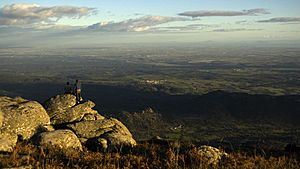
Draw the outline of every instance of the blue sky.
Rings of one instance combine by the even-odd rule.
[[[137,37],[143,38],[143,34],[148,37],[152,37],[157,40],[166,35],[171,41],[183,39],[188,42],[212,40],[215,41],[225,41],[232,40],[239,41],[247,39],[250,41],[274,40],[281,41],[300,41],[300,0],[187,0],[91,0],[45,0],[41,1],[33,0],[0,0],[0,38],[0,44],[5,45],[5,41],[14,42],[22,42],[17,38],[9,38],[9,33],[13,34],[17,32],[23,36],[23,39],[30,39],[35,40],[31,37],[41,37],[53,36],[58,34],[72,40],[80,34],[83,39],[88,40],[88,38],[96,36],[104,36],[114,34],[118,32],[117,36],[121,34],[126,34],[130,41],[135,41]],[[66,8],[66,6],[71,6],[71,8]],[[36,3],[38,6],[31,5]]]
[[[92,24],[92,22],[97,22],[101,20],[111,19],[117,21],[128,18],[133,17],[133,15],[137,13],[149,15],[154,15],[173,16],[179,13],[184,11],[203,10],[238,10],[258,8],[265,8],[271,11],[273,13],[268,16],[281,16],[300,17],[300,1],[298,0],[228,0],[190,0],[186,1],[182,0],[114,0],[45,0],[41,1],[33,0],[29,0],[25,1],[21,0],[0,0],[0,6],[21,3],[34,4],[38,4],[42,6],[58,6],[62,5],[83,6],[97,8],[98,14],[89,18],[86,22],[86,18],[85,20],[76,21],[76,25],[83,24]]]

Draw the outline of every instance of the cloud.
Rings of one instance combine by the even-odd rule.
[[[219,26],[217,25],[200,24],[188,24],[190,25],[178,26],[170,26],[156,27],[150,30],[154,31],[158,31],[171,32],[176,32],[180,31],[187,32],[191,32],[203,30],[208,28],[217,27]]]
[[[211,31],[214,32],[232,32],[247,31],[261,31],[264,29],[251,29],[241,28],[238,28],[234,29],[215,29]]]
[[[190,21],[190,19],[179,17],[175,17],[155,16],[145,16],[139,18],[133,19],[129,19],[124,21],[118,22],[102,22],[92,25],[87,28],[89,30],[105,31],[112,32],[141,32],[150,30],[153,26],[155,26],[166,23],[170,22],[181,21]]]
[[[193,17],[193,18],[197,17],[201,17],[218,16],[244,16],[246,15],[253,16],[261,14],[270,14],[270,12],[268,12],[268,10],[261,8],[256,8],[258,9],[253,9],[238,11],[220,11],[216,10],[208,11],[203,10],[201,11],[188,11],[181,13],[180,13],[177,15],[184,16]]]
[[[256,22],[267,23],[286,23],[299,22],[300,24],[300,17],[275,17],[277,18],[273,18],[266,20],[262,20]]]
[[[190,31],[195,31],[203,29],[204,28],[199,27],[189,26],[169,26],[165,27],[159,27],[151,28],[150,31],[156,32],[160,31],[158,32],[172,32],[185,31],[183,32]]]
[[[36,24],[41,24],[54,23],[58,21],[60,19],[64,17],[76,19],[80,18],[80,17],[89,15],[95,13],[95,9],[93,8],[82,7],[66,6],[43,7],[36,4],[13,4],[11,5],[7,5],[1,8],[0,9],[0,26],[2,25],[8,26],[12,25],[21,26],[26,26]]]

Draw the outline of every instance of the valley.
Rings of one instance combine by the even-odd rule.
[[[96,109],[105,115],[116,117],[126,124],[138,140],[149,139],[156,136],[188,142],[201,143],[207,143],[226,146],[232,149],[260,146],[265,149],[283,149],[289,143],[299,143],[300,101],[300,62],[298,56],[300,50],[293,48],[242,48],[238,50],[228,47],[221,50],[210,47],[206,48],[169,46],[157,47],[119,47],[114,50],[108,48],[60,49],[56,50],[23,48],[19,49],[1,49],[0,56],[1,60],[0,67],[1,72],[0,95],[19,96],[43,103],[47,98],[63,92],[64,85],[66,81],[72,82],[79,78],[83,84],[83,97],[87,100],[92,100],[97,103]]]

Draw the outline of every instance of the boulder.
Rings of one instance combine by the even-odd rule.
[[[105,120],[88,121],[84,121],[72,124],[67,125],[67,127],[71,129],[77,136],[81,138],[85,138],[89,139],[90,138],[98,137],[107,132],[109,132],[113,130],[112,127],[115,125],[113,121],[109,119],[103,119]]]
[[[193,149],[189,152],[194,154],[191,156],[199,158],[198,160],[199,160],[206,163],[206,164],[214,166],[218,165],[219,162],[223,159],[229,156],[228,155],[226,152],[225,152],[216,148],[209,146],[204,145]]]
[[[109,119],[98,120],[92,121],[84,121],[72,124],[67,125],[70,129],[74,131],[76,135],[80,138],[90,139],[94,140],[98,140],[98,142],[102,144],[104,143],[106,144],[101,147],[116,146],[125,145],[134,146],[136,145],[136,141],[132,138],[132,135],[125,125],[124,125],[119,121],[118,120],[113,118],[109,118]]]
[[[12,152],[15,146],[16,146],[17,140],[18,138],[16,134],[11,133],[7,132],[3,133],[0,130],[0,152]]]
[[[78,150],[83,151],[82,146],[79,140],[75,134],[72,131],[68,130],[54,130],[56,131],[45,132],[40,134],[39,137],[39,145],[48,149],[53,149],[70,150],[70,149],[74,150]]]
[[[99,115],[97,111],[92,109],[95,105],[92,101],[88,101],[80,104],[76,104],[76,98],[74,95],[68,94],[64,94],[62,95],[58,95],[47,100],[44,105],[50,117],[52,125],[57,125],[69,123],[76,122],[83,120],[89,120],[104,119],[104,117],[100,115]]]
[[[0,96],[0,107],[8,106],[13,105],[20,104],[18,103],[29,101],[20,97],[11,98],[6,96]]]
[[[2,115],[0,115],[0,120],[2,124],[1,129],[2,133],[8,132],[9,133],[15,133],[21,138],[26,140],[32,137],[37,131],[40,126],[49,125],[50,123],[50,119],[47,113],[43,107],[42,105],[35,101],[30,101],[19,97],[13,98],[3,96],[1,97],[0,98],[0,110],[2,111]]]
[[[136,141],[133,139],[132,135],[125,125],[120,122],[119,120],[112,118],[110,119],[116,124],[111,128],[114,129],[110,132],[105,133],[102,137],[108,140],[109,144],[109,146],[116,146],[123,145],[134,146],[136,145]]]
[[[64,94],[62,95],[58,95],[53,97],[49,99],[44,103],[44,107],[45,107],[50,117],[51,118],[55,116],[57,114],[61,112],[65,112],[67,109],[72,108],[75,104],[76,106],[76,97],[74,95],[68,94]]]

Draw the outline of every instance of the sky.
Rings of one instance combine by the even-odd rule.
[[[294,0],[220,0],[136,0],[45,0],[41,1],[33,0],[0,0],[0,47],[31,46],[70,46],[93,45],[127,43],[180,43],[187,42],[191,43],[208,41],[221,43],[240,42],[263,42],[261,41],[281,43],[300,44],[300,0]]]

